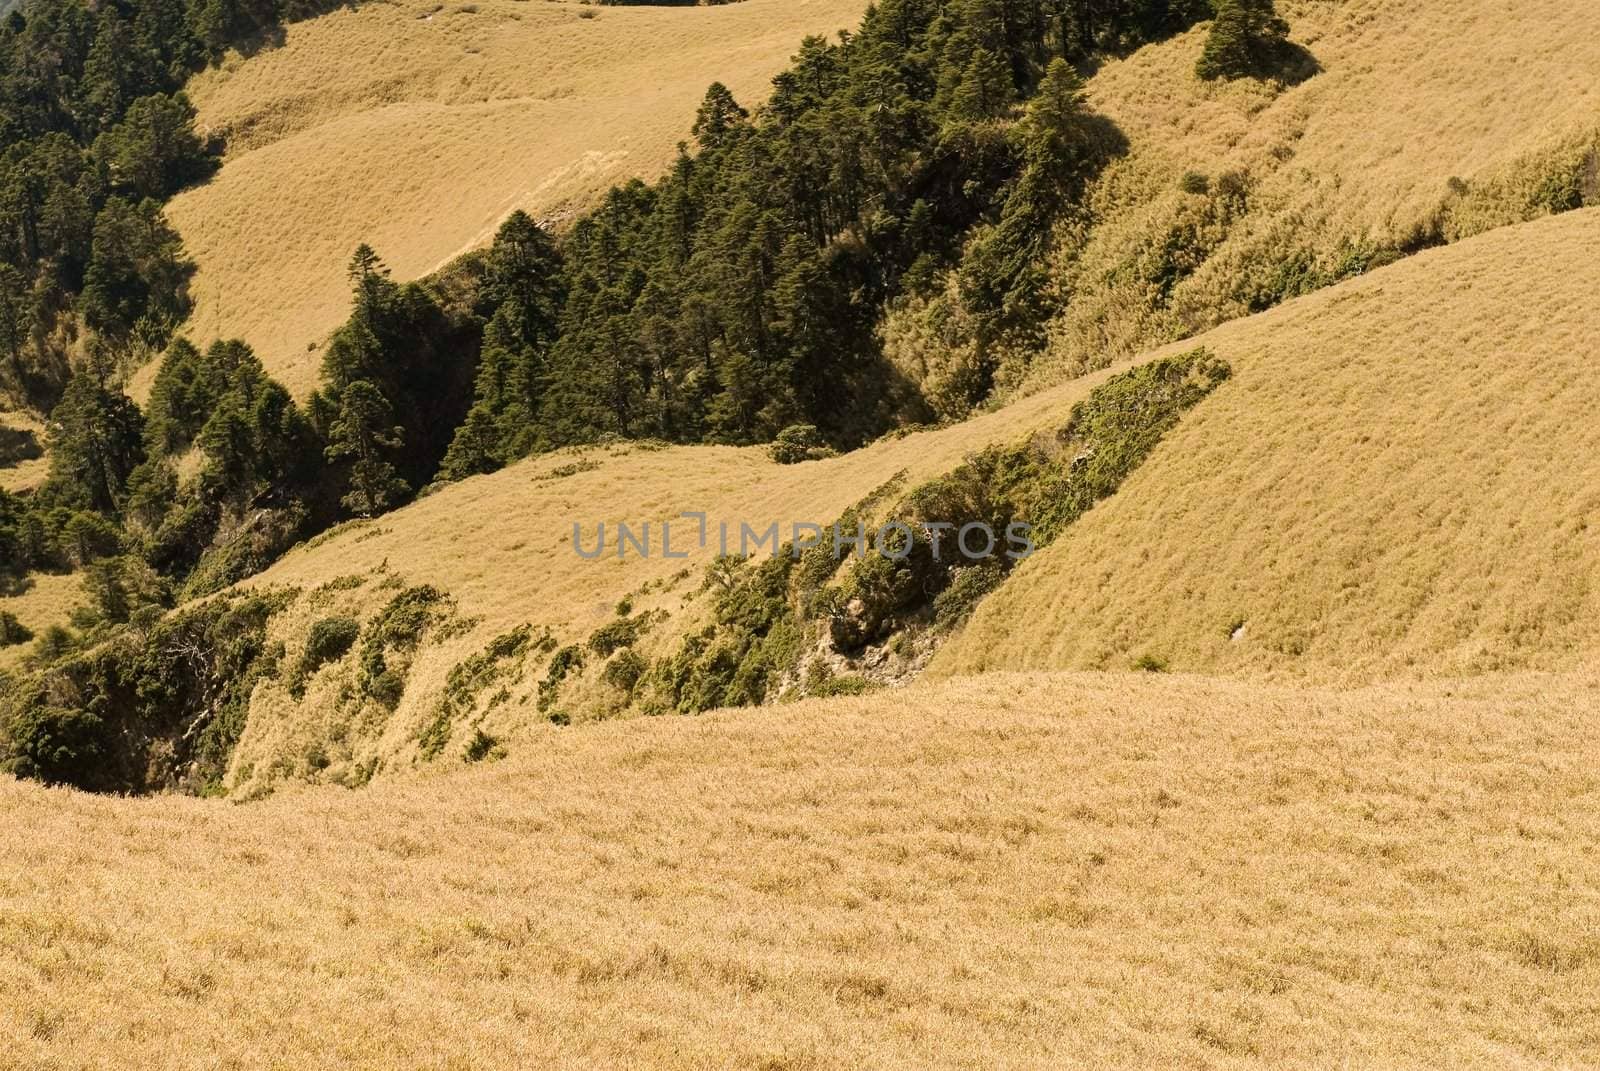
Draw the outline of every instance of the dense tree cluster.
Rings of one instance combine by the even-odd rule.
[[[114,345],[132,336],[160,348],[188,309],[184,285],[191,270],[177,236],[161,215],[160,202],[214,171],[215,159],[194,129],[195,111],[180,89],[189,75],[230,45],[255,40],[285,19],[313,13],[317,4],[300,0],[137,0],[92,5],[76,0],[29,0],[0,19],[0,393],[45,408],[56,400],[69,374],[71,324],[80,321]]]
[[[1106,152],[1105,140],[1084,107],[1073,61],[1161,36],[1209,14],[1207,0],[887,0],[869,10],[860,30],[836,42],[808,38],[761,113],[752,117],[721,84],[709,90],[676,165],[659,183],[620,186],[575,226],[556,256],[540,252],[549,297],[566,292],[558,321],[503,345],[504,332],[490,328],[476,403],[451,452],[446,478],[480,473],[532,450],[614,435],[684,441],[765,442],[789,426],[814,426],[835,446],[854,446],[918,410],[915,394],[883,361],[874,331],[887,303],[957,271],[970,309],[996,333],[1041,318],[1036,260],[1054,220]],[[991,388],[981,375],[968,388],[975,403]]]
[[[1215,11],[1213,23],[1196,70],[1200,77],[1207,80],[1232,79],[1267,73],[1277,64],[1283,55],[1289,29],[1287,22],[1277,15],[1273,0],[1212,0]]]

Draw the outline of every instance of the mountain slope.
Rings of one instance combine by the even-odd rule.
[[[748,105],[759,102],[804,37],[855,25],[865,5],[859,0],[750,0],[722,7],[596,7],[501,0],[445,5],[425,0],[365,5],[289,27],[284,46],[201,75],[190,84],[203,129],[227,137],[230,149],[218,178],[172,201],[168,212],[200,268],[192,287],[198,306],[189,329],[200,339],[243,337],[258,350],[272,373],[298,394],[315,386],[319,356],[312,348],[349,314],[345,264],[358,243],[373,244],[400,278],[424,276],[458,254],[485,243],[513,208],[559,219],[616,182],[662,170],[688,132],[708,84],[721,79]]]
[[[1600,800],[1599,680],[1538,678],[1339,692],[1126,676],[995,676],[786,708],[540,732],[500,765],[367,789],[299,792],[243,808],[190,799],[123,800],[0,783],[0,1037],[18,1066],[571,1067],[1227,1067],[1547,1067],[1584,1065],[1596,1039],[1591,995],[1600,983],[1600,872],[1590,817]]]
[[[933,662],[942,674],[1013,668],[1125,668],[1144,656],[1190,671],[1371,679],[1526,668],[1568,670],[1600,657],[1595,513],[1600,445],[1584,415],[1600,405],[1592,370],[1600,268],[1589,252],[1600,239],[1600,213],[1588,210],[1449,246],[1194,339],[1234,367],[1234,379],[1197,407],[1113,498],[1093,510],[1052,547],[1021,566]],[[291,653],[300,650],[315,619],[338,612],[365,620],[404,586],[430,585],[449,595],[466,625],[419,652],[399,708],[374,726],[335,716],[348,674],[330,672],[300,701],[278,684],[258,689],[229,783],[251,792],[288,779],[343,779],[374,761],[409,766],[456,665],[517,625],[550,631],[557,645],[582,645],[627,602],[634,616],[656,615],[641,653],[656,659],[706,623],[701,577],[717,550],[716,524],[751,525],[827,524],[897,475],[903,492],[953,469],[969,452],[1059,426],[1102,377],[1095,375],[952,428],[908,434],[831,461],[777,467],[758,449],[625,447],[540,459],[456,485],[370,524],[351,526],[292,553],[251,584],[312,593],[275,627]],[[506,696],[473,723],[495,737],[512,738],[547,719],[537,697],[547,660],[535,660],[504,682]],[[575,522],[591,547],[599,522],[655,525],[654,556],[617,558],[614,526],[601,560],[584,560],[571,546]],[[662,558],[659,524],[686,511],[706,512],[713,533],[709,546],[683,545],[696,524],[680,520],[673,539],[684,560]],[[579,719],[606,715],[602,692],[570,712]]]
[[[1577,666],[1600,655],[1600,428],[1590,416],[1600,405],[1600,348],[1600,210],[1495,231],[1206,334],[1204,342],[1233,363],[1235,379],[1184,423],[1119,493],[1013,575],[938,662],[944,672],[1029,668],[1123,667],[1146,654],[1184,671],[1374,677]]]

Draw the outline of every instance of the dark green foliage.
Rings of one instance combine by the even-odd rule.
[[[488,759],[499,759],[504,757],[506,753],[505,749],[496,738],[479,729],[475,731],[463,751],[463,758],[468,763],[475,763]]]
[[[1288,24],[1277,15],[1273,0],[1213,0],[1216,15],[1195,72],[1204,80],[1240,78],[1269,72],[1282,54],[1289,30]]]
[[[988,561],[956,569],[948,586],[935,597],[932,607],[934,622],[937,628],[954,629],[962,625],[984,598],[1001,584],[1008,572],[999,561]]]
[[[553,655],[547,669],[545,679],[540,683],[538,705],[541,712],[549,712],[559,695],[561,686],[570,674],[581,671],[585,663],[584,649],[577,646],[568,646],[556,651]]]
[[[142,538],[146,557],[164,573],[181,578],[198,571],[203,577],[189,577],[190,593],[215,590],[265,566],[301,534],[311,514],[301,502],[315,497],[320,447],[312,427],[285,390],[268,376],[251,348],[238,341],[214,343],[203,355],[183,339],[168,348],[153,386],[143,437],[148,460],[128,478],[124,522]],[[191,447],[199,450],[202,460],[197,480],[181,489],[172,462]],[[219,543],[218,534],[226,529],[232,536]]]
[[[363,379],[347,384],[339,395],[337,415],[329,429],[329,443],[325,451],[328,461],[350,460],[349,490],[342,500],[346,508],[360,517],[370,517],[386,510],[410,491],[387,458],[403,443],[403,429],[392,426],[393,414],[388,402],[374,385]]]
[[[430,283],[396,284],[374,250],[362,245],[353,256],[348,271],[355,305],[350,320],[335,332],[322,359],[323,386],[310,402],[311,420],[334,452],[328,459],[346,462],[350,494],[346,508],[363,516],[382,511],[435,477],[458,428],[467,416],[472,399],[473,358],[485,333],[478,314],[489,307],[490,294],[501,296],[504,314],[489,338],[501,339],[518,330],[512,310],[538,304],[501,278],[496,259],[468,258],[459,269],[467,278],[445,277]],[[459,457],[451,464],[463,471],[483,469],[476,458]],[[525,314],[537,320],[536,309]],[[512,255],[501,249],[502,260]]]
[[[37,459],[44,454],[35,434],[30,431],[11,428],[0,422],[0,467],[6,467],[24,461]]]
[[[790,427],[813,426],[821,443],[857,446],[919,407],[914,390],[883,360],[875,329],[889,301],[956,268],[981,318],[986,348],[1009,336],[1035,341],[1045,310],[1036,262],[1058,218],[1115,142],[1085,110],[1072,62],[1179,30],[1207,12],[1203,0],[1136,0],[1090,4],[1011,0],[887,0],[869,10],[859,31],[837,42],[807,38],[764,111],[752,117],[720,83],[709,88],[692,127],[695,141],[661,182],[622,185],[572,228],[559,264],[553,253],[536,256],[548,296],[564,290],[558,331],[521,350],[497,338],[498,302],[482,349],[475,403],[440,473],[448,480],[486,472],[530,451],[618,436],[682,442],[766,443]],[[978,370],[966,392],[975,404],[992,388],[992,367]],[[778,448],[785,457],[805,457],[818,447],[810,438]]]
[[[155,94],[137,99],[129,105],[120,123],[100,135],[93,145],[95,158],[106,170],[112,187],[136,199],[164,200],[187,185],[209,176],[217,167],[215,159],[207,155],[193,125],[197,114],[184,94]]]
[[[5,768],[16,775],[95,791],[144,792],[170,788],[207,792],[219,784],[247,717],[249,699],[258,681],[277,672],[276,652],[266,641],[267,622],[286,603],[283,595],[249,595],[215,600],[154,624],[146,631],[123,630],[84,655],[60,662],[0,698],[1,754]]]
[[[0,753],[5,755],[3,766],[12,775],[51,784],[64,784],[91,789],[100,779],[108,747],[106,727],[100,719],[86,710],[47,706],[42,701],[29,704],[13,715],[0,742]]]
[[[834,452],[826,445],[815,425],[794,425],[785,429],[778,434],[769,448],[769,456],[779,464],[793,464],[830,457]]]
[[[143,419],[137,407],[124,395],[87,374],[74,377],[60,402],[51,413],[49,440],[51,468],[46,498],[53,503],[114,515],[121,508],[128,478],[143,459]]]
[[[50,336],[75,315],[113,344],[131,337],[159,346],[188,309],[183,287],[192,268],[161,212],[160,201],[213,173],[216,147],[203,144],[194,127],[194,110],[181,91],[186,79],[229,45],[258,41],[282,19],[299,18],[335,6],[326,0],[134,0],[115,4],[85,4],[77,0],[29,0],[0,22],[0,389],[43,409],[53,404],[70,373]]]
[[[593,633],[586,644],[590,649],[603,658],[609,657],[618,650],[633,646],[648,626],[648,621],[644,618],[621,618],[602,626]]]
[[[601,674],[602,682],[613,687],[626,694],[631,694],[640,681],[649,672],[650,664],[643,656],[632,650],[625,650],[608,662]]]
[[[317,620],[309,631],[305,648],[290,677],[289,686],[291,693],[298,698],[303,696],[306,682],[322,667],[341,658],[351,649],[359,635],[360,627],[358,622],[348,617],[336,616]]]
[[[489,252],[483,296],[496,309],[484,333],[475,386],[473,405],[440,466],[439,479],[456,480],[492,471],[541,447],[536,418],[547,382],[547,351],[559,332],[559,320],[566,295],[561,259],[548,235],[524,213],[518,210],[501,227]]]
[[[409,669],[409,656],[415,652],[428,628],[445,621],[452,613],[449,598],[431,585],[405,588],[394,597],[367,627],[361,650],[361,685],[366,694],[391,710],[397,707],[404,691],[406,674]]]

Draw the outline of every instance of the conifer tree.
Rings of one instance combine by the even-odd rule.
[[[1195,72],[1204,80],[1241,78],[1267,70],[1287,39],[1289,26],[1276,12],[1273,0],[1214,0],[1215,17]]]
[[[700,107],[691,132],[705,150],[714,150],[723,146],[734,128],[748,117],[748,112],[738,104],[730,90],[723,83],[717,82],[710,86]]]
[[[348,492],[341,501],[343,505],[359,516],[370,517],[382,512],[411,490],[384,457],[385,452],[398,449],[402,444],[403,429],[394,426],[392,408],[376,387],[363,379],[347,384],[339,396],[338,414],[330,429],[326,456],[329,461],[352,459]]]

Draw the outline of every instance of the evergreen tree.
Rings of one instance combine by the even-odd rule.
[[[733,130],[748,117],[748,112],[737,103],[730,90],[719,81],[710,86],[700,107],[691,132],[705,150],[715,150],[726,145]]]
[[[1277,14],[1272,0],[1214,0],[1215,18],[1195,71],[1201,78],[1207,80],[1240,78],[1268,70],[1286,41],[1290,26]]]
[[[368,517],[381,513],[409,492],[410,488],[386,459],[386,453],[402,446],[403,429],[394,426],[392,409],[379,390],[368,381],[358,380],[346,386],[340,394],[338,414],[330,430],[326,456],[329,461],[351,460],[348,494],[340,501],[357,516]]]
[[[110,389],[91,375],[81,374],[72,378],[61,400],[51,413],[49,426],[50,472],[47,491],[54,501],[111,514],[119,509],[129,475],[143,461],[143,418],[134,403],[121,392]]]

